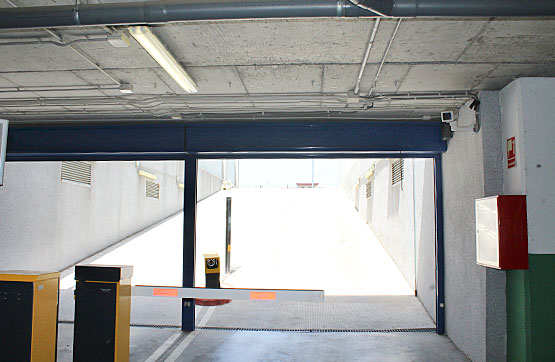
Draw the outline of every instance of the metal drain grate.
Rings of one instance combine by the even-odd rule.
[[[299,329],[277,328],[245,328],[223,327],[196,326],[197,330],[235,331],[269,332],[287,332],[310,333],[436,333],[436,328],[409,328],[387,329]],[[131,323],[130,327],[139,327],[163,329],[179,329],[182,327],[178,325],[156,324],[139,324]],[[74,321],[69,321],[59,320],[58,324],[74,324]]]
[[[197,330],[235,331],[271,332],[288,332],[311,333],[436,333],[436,328],[404,328],[382,329],[317,329],[273,328],[245,328],[223,327],[196,326]],[[141,324],[131,323],[130,327],[139,327],[163,329],[179,329],[182,327],[178,325],[158,324]],[[58,324],[74,324],[74,321],[60,320]]]
[[[277,302],[266,303],[262,301],[234,301],[230,304],[218,307],[207,322],[206,327],[219,327],[230,328],[253,329],[318,330],[377,330],[425,328],[436,328],[434,323],[416,297],[410,296],[329,296],[324,303],[296,302]],[[165,324],[178,323],[172,321]]]
[[[274,328],[242,328],[220,327],[198,326],[195,329],[206,330],[237,331],[250,331],[273,332],[291,332],[314,333],[397,333],[420,332],[428,333],[437,331],[433,328],[413,328],[391,329],[296,329]]]

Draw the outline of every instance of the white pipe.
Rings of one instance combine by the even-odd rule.
[[[359,73],[354,91],[354,94],[358,94],[360,89],[360,84],[369,56],[371,49],[373,45],[374,41],[378,28],[380,22],[380,18],[376,18],[367,47],[365,55],[359,71]]]
[[[4,119],[0,119],[0,186],[3,186],[3,180],[5,160],[6,154],[8,129],[9,121]]]
[[[375,77],[373,84],[367,96],[371,96],[377,84],[377,80],[378,80],[380,74],[391,46],[396,35],[402,20],[402,18],[399,18],[398,22],[386,49]]]

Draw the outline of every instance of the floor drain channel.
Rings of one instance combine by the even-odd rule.
[[[201,330],[232,331],[248,331],[271,332],[288,332],[311,333],[411,333],[418,332],[425,333],[436,332],[436,328],[416,328],[370,329],[302,329],[270,328],[248,328],[226,327],[196,326],[196,329]],[[158,324],[142,324],[132,323],[131,326],[136,327],[157,328],[164,329],[178,329],[182,327],[178,325]],[[64,324],[74,324],[74,321],[67,321],[61,320],[57,323]]]
[[[181,327],[180,325],[162,324],[145,324],[131,323],[130,326],[132,327],[136,327],[157,328],[176,329],[180,329]],[[58,324],[73,324],[76,322],[69,320],[60,320],[59,319]]]
[[[252,331],[275,332],[291,332],[314,333],[391,333],[414,332],[436,332],[436,328],[411,328],[389,329],[297,329],[275,328],[243,328],[221,327],[209,327],[206,326],[202,327],[197,327],[197,329],[208,330],[237,331]]]

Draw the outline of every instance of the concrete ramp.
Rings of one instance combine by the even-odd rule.
[[[222,281],[224,286],[243,288],[307,289],[323,289],[327,295],[415,295],[413,291],[381,244],[341,190],[332,188],[312,189],[234,189],[229,194],[232,198],[232,247],[231,266],[236,270]],[[201,229],[197,231],[200,243],[204,241]],[[204,217],[203,210],[199,209],[199,219]]]

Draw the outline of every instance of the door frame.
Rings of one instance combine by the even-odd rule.
[[[183,286],[194,286],[196,199],[196,188],[198,159],[297,158],[433,158],[434,164],[436,241],[436,333],[445,334],[444,291],[444,235],[443,224],[442,155],[447,149],[447,143],[442,137],[442,123],[429,121],[332,121],[323,119],[308,121],[239,121],[217,122],[156,120],[136,122],[84,122],[12,123],[9,128],[6,161],[114,161],[137,160],[185,160],[185,179],[183,253]],[[195,330],[194,300],[182,300],[182,330]]]

